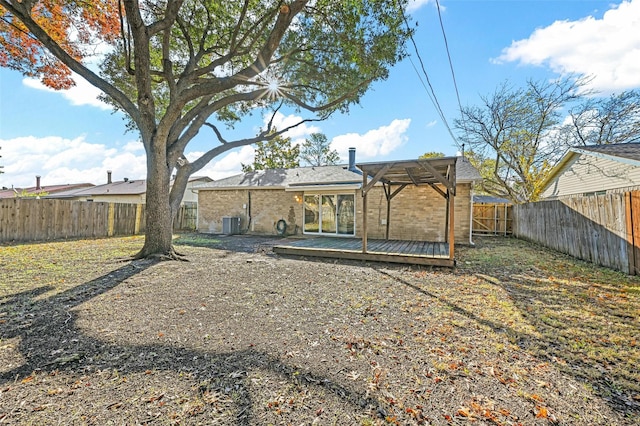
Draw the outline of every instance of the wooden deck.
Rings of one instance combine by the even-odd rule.
[[[272,247],[277,254],[319,257],[401,263],[410,264],[444,266],[451,267],[455,266],[455,260],[449,258],[449,244],[441,242],[409,241],[397,240],[368,240],[366,253],[362,253],[362,240],[358,238],[319,237],[283,241],[283,243]]]

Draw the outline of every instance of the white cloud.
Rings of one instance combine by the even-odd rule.
[[[297,145],[303,143],[305,139],[313,133],[321,132],[321,129],[317,126],[307,123],[303,123],[286,132],[283,136],[292,138],[292,144]],[[294,115],[285,115],[277,111],[273,121],[273,125],[276,129],[281,130],[287,127],[295,125],[303,120],[302,117]],[[264,118],[264,127],[266,127],[270,119],[270,116]]]
[[[348,148],[355,147],[358,160],[363,159],[369,159],[380,156],[387,156],[406,142],[408,138],[405,134],[410,124],[411,119],[395,119],[388,126],[384,126],[369,131],[364,134],[351,133],[334,137],[331,143],[331,148],[336,150],[345,162],[348,158]]]
[[[233,175],[238,174],[242,172],[242,164],[246,165],[253,163],[255,149],[251,146],[244,146],[236,150],[233,150],[216,158],[209,163],[202,169],[194,174],[200,176],[207,176],[215,180],[221,179]],[[203,152],[192,152],[185,155],[189,161],[193,161],[203,155]]]
[[[73,106],[90,105],[105,110],[112,110],[111,106],[97,99],[97,98],[102,92],[81,77],[74,73],[73,76],[76,85],[69,89],[63,90],[55,90],[42,84],[39,80],[32,78],[27,78],[23,79],[23,84],[28,87],[39,90],[60,94],[70,102]]]
[[[435,0],[409,0],[407,7],[407,12],[411,13],[417,10],[423,6],[428,4],[431,3],[435,3]],[[439,9],[444,10],[444,9],[441,4]]]
[[[111,170],[113,180],[121,180],[126,177],[132,179],[144,179],[146,175],[146,158],[141,142],[131,141],[118,148],[90,142],[83,136],[71,139],[54,136],[39,138],[30,136],[0,140],[3,169],[4,173],[0,175],[0,187],[29,187],[35,185],[36,175],[41,176],[42,186],[62,184],[83,183],[106,184],[107,170]],[[409,119],[395,120],[388,125],[360,134],[353,133],[334,137],[330,146],[338,151],[344,161],[348,159],[348,147],[356,147],[358,159],[364,159],[388,155],[407,141],[406,132],[410,123]],[[217,157],[196,174],[209,176],[214,179],[219,179],[235,174],[241,173],[241,164],[252,164],[255,150],[252,146],[245,146]],[[302,139],[312,133],[321,131],[318,127],[304,124],[293,134]],[[278,124],[283,124],[290,120],[299,121],[299,117],[289,116],[278,117]],[[186,155],[190,162],[200,157],[204,152],[191,152]]]
[[[0,141],[3,169],[5,173],[0,174],[0,186],[11,187],[27,187],[35,185],[35,176],[39,174],[43,186],[59,184],[82,183],[87,182],[97,184],[105,183],[107,169],[112,171],[114,180],[120,180],[125,177],[136,179],[144,178],[146,174],[146,157],[143,151],[140,155],[131,151],[110,148],[101,144],[96,144],[85,140],[84,136],[73,139],[68,139],[55,136],[39,138],[28,136]]]
[[[144,148],[143,144],[139,141],[131,141],[126,144],[125,145],[122,149],[127,152],[144,152]]]
[[[577,21],[557,21],[546,27],[535,30],[529,38],[512,42],[494,62],[518,62],[523,65],[547,66],[559,74],[575,73],[594,77],[592,85],[595,89],[605,92],[618,91],[640,87],[640,21],[640,0],[630,0],[613,7],[605,13],[601,20],[590,16]]]

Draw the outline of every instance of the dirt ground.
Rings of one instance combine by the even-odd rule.
[[[176,240],[178,250],[187,255],[190,262],[115,261],[142,247],[141,237],[0,246],[0,424],[317,425],[469,425],[640,425],[640,280],[594,266],[528,243],[508,238],[478,238],[476,248],[459,248],[457,269],[281,257],[270,250],[278,240],[259,237],[184,235]]]

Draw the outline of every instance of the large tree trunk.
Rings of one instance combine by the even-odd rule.
[[[177,258],[172,246],[172,239],[173,217],[170,205],[170,171],[166,162],[166,154],[162,148],[158,149],[157,144],[148,152],[147,159],[146,217],[145,244],[136,257],[158,257]]]

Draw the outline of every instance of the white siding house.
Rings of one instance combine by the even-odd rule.
[[[634,190],[640,190],[640,143],[627,143],[623,144],[597,145],[570,149],[556,166],[552,170],[543,184],[541,199],[556,199],[575,196],[596,195]]]

